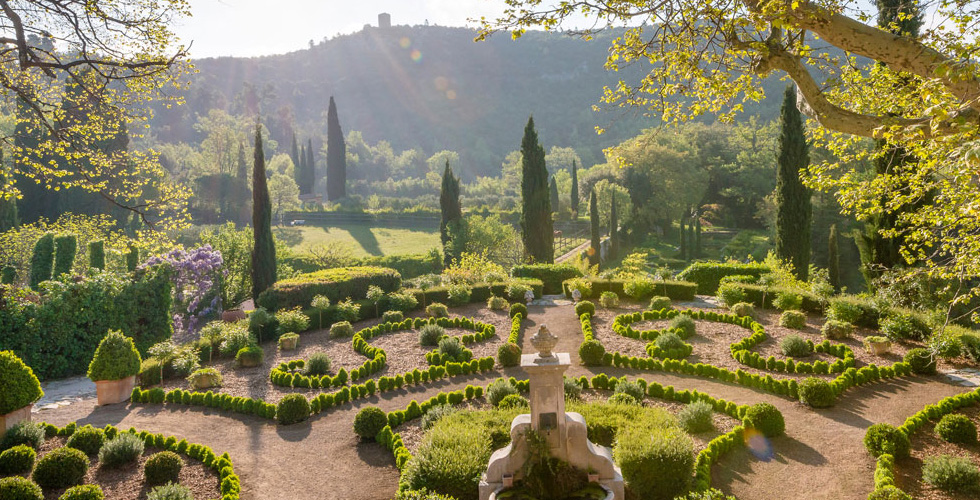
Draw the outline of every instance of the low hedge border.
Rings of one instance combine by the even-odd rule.
[[[521,344],[518,343],[520,335],[524,317],[523,313],[517,313],[512,319],[511,329],[507,341],[508,342],[519,346]]]
[[[666,359],[684,359],[691,355],[693,351],[693,346],[685,342],[683,343],[683,347],[665,350],[657,346],[654,342],[649,342],[646,347],[646,351],[651,358]]]
[[[562,293],[562,283],[566,280],[579,277],[583,275],[579,269],[569,264],[525,264],[514,266],[511,270],[511,275],[516,278],[532,278],[542,281],[543,285],[543,292],[549,294],[558,294]]]
[[[654,281],[654,287],[651,291],[650,296],[635,298],[639,300],[646,300],[655,295],[666,296],[673,300],[694,300],[697,289],[697,284],[684,281]],[[591,283],[592,296],[598,297],[602,292],[611,291],[622,297],[628,296],[624,290],[625,285],[633,280],[618,279],[608,280],[600,278],[573,278],[562,283],[562,289],[566,298],[572,299],[571,289],[569,287],[570,282],[585,279]]]
[[[747,264],[734,262],[725,263],[719,262],[695,262],[679,273],[677,278],[696,283],[699,294],[715,295],[722,279],[727,276],[736,276],[740,275],[758,277],[770,272],[770,268],[764,264],[758,263],[751,263]]]
[[[154,434],[144,430],[138,432],[134,427],[124,431],[109,424],[103,428],[107,439],[111,439],[121,433],[129,433],[137,436],[144,441],[145,445],[180,454],[192,459],[199,461],[218,474],[221,494],[221,500],[236,500],[240,499],[241,485],[240,479],[235,473],[232,461],[227,452],[220,455],[216,454],[211,448],[204,445],[190,443],[174,436],[165,436],[161,434]],[[61,436],[66,437],[71,436],[79,428],[75,422],[70,423],[63,427],[58,427],[52,424],[42,423],[47,437]]]

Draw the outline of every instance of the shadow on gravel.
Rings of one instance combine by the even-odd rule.
[[[293,442],[298,442],[308,437],[312,429],[312,423],[308,420],[303,422],[284,426],[280,425],[276,425],[276,432],[284,441]]]
[[[772,442],[774,455],[773,460],[780,463],[796,462],[808,465],[820,466],[828,462],[822,454],[813,448],[798,440],[787,436],[774,438]]]

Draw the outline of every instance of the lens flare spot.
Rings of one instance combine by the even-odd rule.
[[[417,49],[413,49],[410,55],[411,59],[415,62],[420,62],[422,59],[422,52]]]
[[[457,96],[456,91],[454,90],[448,90],[446,93],[447,98],[450,100],[455,100]]]
[[[449,81],[446,77],[440,76],[434,79],[434,83],[435,87],[438,91],[443,92],[447,90],[449,86]]]
[[[406,37],[402,37],[399,42],[401,48],[406,49],[411,45],[411,41],[410,38]]]
[[[767,462],[773,458],[773,452],[771,444],[767,438],[761,433],[754,429],[746,429],[743,434],[746,445],[750,452],[758,459]]]

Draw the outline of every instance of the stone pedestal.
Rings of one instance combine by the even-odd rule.
[[[135,375],[121,379],[111,380],[95,381],[97,394],[97,400],[99,406],[103,405],[114,404],[126,401],[130,398],[135,384]]]
[[[29,405],[0,416],[0,437],[2,437],[5,432],[22,421],[31,422],[32,417],[31,412],[34,405]]]

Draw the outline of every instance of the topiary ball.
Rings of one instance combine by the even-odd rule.
[[[68,489],[58,500],[104,500],[105,498],[104,494],[100,486],[93,484],[87,484],[83,485],[79,485]]]
[[[422,346],[434,346],[438,345],[441,338],[446,335],[445,329],[439,325],[433,324],[426,324],[419,330],[419,344]]]
[[[767,437],[773,437],[782,435],[785,430],[785,425],[784,418],[780,411],[772,404],[763,402],[755,404],[749,407],[743,418],[743,423],[745,427],[752,428],[757,430]]]
[[[0,475],[10,475],[26,473],[32,471],[36,458],[36,453],[33,448],[25,445],[17,445],[0,453]]]
[[[36,484],[29,480],[19,476],[13,476],[0,479],[0,497],[4,500],[44,500],[42,489]]]
[[[681,314],[671,319],[668,325],[668,329],[677,330],[679,335],[682,339],[686,339],[692,336],[696,333],[696,327],[694,319],[692,317],[685,314]]]
[[[37,462],[31,478],[44,489],[59,489],[64,488],[82,483],[89,467],[89,460],[85,453],[75,448],[61,447],[46,454]]]
[[[834,340],[847,338],[853,332],[854,326],[849,323],[831,319],[825,322],[825,323],[821,328],[821,333],[825,338]]]
[[[162,451],[150,456],[144,465],[144,473],[147,484],[151,485],[160,485],[168,483],[175,483],[179,482],[179,475],[184,463],[178,454],[170,451]]]
[[[367,439],[373,439],[384,427],[388,425],[387,415],[384,411],[377,407],[370,406],[362,409],[356,415],[353,423],[353,427],[356,434],[362,438]]]
[[[598,341],[594,340],[587,340],[580,345],[579,351],[579,355],[583,363],[587,366],[599,366],[603,364],[603,360],[605,353],[605,348]]]
[[[104,444],[106,440],[105,433],[102,429],[95,428],[90,425],[85,426],[77,429],[68,439],[65,446],[83,451],[88,455],[93,455],[97,454]]]
[[[966,415],[960,414],[947,414],[942,417],[935,427],[935,433],[944,440],[951,443],[970,444],[976,443],[978,439],[976,425]]]
[[[256,345],[250,345],[240,349],[236,354],[235,359],[237,364],[242,367],[253,367],[261,365],[264,359],[264,352],[262,348]]]
[[[401,323],[404,319],[404,314],[400,311],[385,311],[382,316],[382,321],[385,323]]]
[[[738,302],[730,307],[732,314],[742,317],[746,317],[755,318],[755,310],[754,305],[746,302]]]
[[[931,375],[936,373],[936,360],[932,353],[927,349],[921,348],[916,348],[908,351],[904,357],[904,362],[908,364],[914,373],[925,375]]]
[[[3,389],[0,393],[0,414],[6,414],[34,403],[44,395],[39,382],[30,367],[24,364],[22,360],[11,351],[0,351],[0,378],[3,382]]]
[[[290,394],[283,397],[279,402],[277,406],[276,417],[279,424],[284,425],[288,425],[304,421],[308,419],[311,413],[311,408],[309,402],[303,394]]]
[[[800,311],[790,310],[782,313],[779,321],[779,325],[788,328],[800,330],[804,329],[806,326],[806,314]]]
[[[884,454],[889,454],[896,458],[903,458],[909,456],[911,446],[909,438],[904,432],[889,424],[885,423],[878,423],[869,427],[863,439],[864,444],[867,450],[873,457],[877,458]]]
[[[498,360],[503,367],[509,367],[516,366],[520,363],[522,352],[521,346],[508,342],[501,345],[498,349]]]
[[[822,379],[814,377],[809,377],[799,384],[798,392],[800,402],[814,408],[823,408],[832,406],[837,399],[830,384],[826,381]]]
[[[593,302],[587,301],[579,301],[575,306],[575,310],[576,316],[581,316],[584,314],[588,313],[590,316],[595,314],[595,306]]]
[[[88,368],[87,375],[92,381],[113,380],[123,379],[138,374],[140,370],[142,359],[131,338],[125,336],[120,331],[110,330],[100,343]]]
[[[669,309],[672,305],[671,299],[669,297],[659,296],[655,296],[650,299],[648,310],[658,311],[665,309]]]

